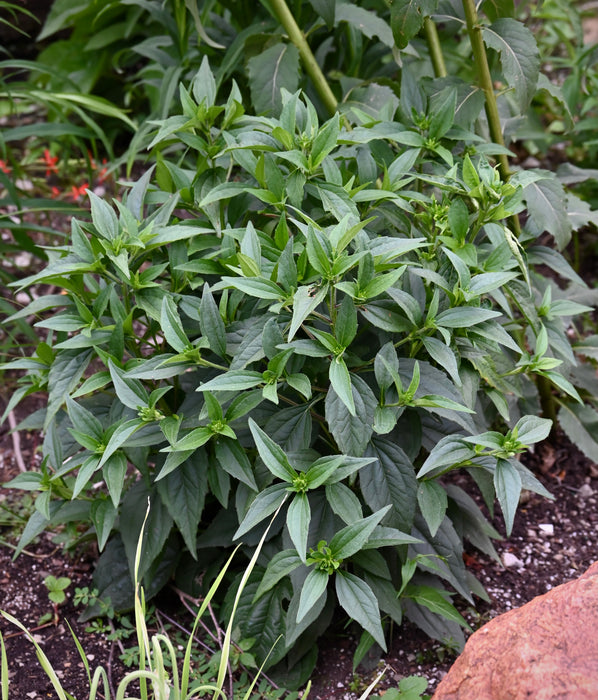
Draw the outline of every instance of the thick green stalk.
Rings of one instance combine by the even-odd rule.
[[[337,111],[338,103],[307,42],[295,19],[284,0],[270,0],[270,4],[292,43],[298,50],[305,69],[328,112],[332,115]]]
[[[493,142],[505,147],[497,102],[487,57],[486,50],[476,8],[475,0],[462,0],[466,21],[467,30],[469,35],[480,86],[485,93],[485,108],[491,137]],[[498,157],[498,166],[502,181],[507,182],[510,176],[510,169],[507,154],[501,153]],[[519,236],[520,230],[519,218],[515,214],[511,219],[512,226],[515,233]]]
[[[479,83],[485,95],[485,108],[492,141],[504,147],[504,142],[496,98],[482,34],[482,28],[478,21],[476,6],[474,0],[462,0],[466,21],[467,29],[472,47]],[[506,182],[509,178],[510,172],[508,159],[505,154],[498,155],[499,168],[502,179]]]
[[[435,23],[429,16],[424,19],[424,31],[434,71],[436,77],[447,77],[447,71],[437,30]]]

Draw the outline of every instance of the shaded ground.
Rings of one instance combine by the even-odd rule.
[[[473,551],[467,553],[466,563],[489,592],[491,603],[480,602],[476,611],[466,608],[461,609],[474,628],[493,617],[577,576],[598,558],[598,469],[561,435],[554,445],[541,445],[528,462],[555,497],[554,503],[533,495],[521,506],[515,522],[513,537],[497,544],[498,553],[510,566],[504,567]],[[0,608],[14,615],[31,629],[69,691],[80,700],[88,697],[89,687],[84,667],[71,636],[67,623],[71,625],[84,649],[92,670],[98,665],[106,667],[114,688],[128,670],[118,659],[123,651],[135,643],[133,637],[119,644],[108,640],[106,634],[90,633],[77,620],[79,612],[71,602],[76,587],[91,586],[94,552],[70,557],[47,533],[30,545],[20,557],[12,561],[14,548],[13,527],[19,516],[26,516],[31,504],[19,500],[20,495],[7,489],[0,489]],[[413,626],[405,625],[393,635],[390,652],[381,663],[371,658],[368,668],[359,667],[357,675],[352,671],[352,657],[356,639],[339,629],[335,641],[324,642],[310,696],[314,700],[354,700],[384,667],[386,671],[380,687],[394,686],[401,677],[413,674],[426,676],[431,692],[454,661],[454,653],[429,639]],[[52,687],[36,658],[34,648],[24,635],[3,620],[0,624],[9,658],[10,697],[26,700],[40,700],[53,696]],[[49,575],[68,577],[73,581],[67,590],[67,602],[58,608],[58,621],[39,626],[40,617],[54,612],[43,580]],[[0,484],[18,473],[14,442],[5,424],[0,430]],[[36,435],[22,434],[20,452],[25,464],[35,460]],[[494,523],[501,530],[502,522]]]

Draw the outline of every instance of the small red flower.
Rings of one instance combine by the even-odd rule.
[[[50,176],[53,173],[57,173],[58,170],[56,165],[59,159],[58,156],[51,156],[49,149],[45,149],[44,154],[42,159],[46,166],[46,177]]]
[[[58,187],[54,186],[52,186],[51,189],[51,194],[52,198],[56,199],[59,198],[61,193]]]
[[[12,169],[5,161],[0,159],[0,170],[6,174],[10,173]]]
[[[71,189],[71,196],[74,201],[76,201],[85,196],[86,191],[89,187],[89,183],[85,182],[80,186],[73,185]]]
[[[102,165],[104,165],[104,167],[99,171],[98,176],[98,182],[101,183],[105,182],[107,178],[108,173],[107,160],[105,157],[102,161]]]

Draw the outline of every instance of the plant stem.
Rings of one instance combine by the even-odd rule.
[[[447,71],[436,26],[433,20],[429,16],[424,18],[424,31],[431,59],[436,77],[447,77]]]
[[[270,0],[270,5],[292,42],[298,50],[306,71],[313,83],[328,112],[332,115],[336,113],[338,105],[337,100],[319,66],[311,49],[298,25],[285,0]]]
[[[462,0],[466,21],[467,30],[469,35],[480,86],[485,93],[485,109],[492,141],[501,146],[505,146],[495,92],[488,62],[486,50],[476,8],[475,0]],[[507,155],[501,152],[498,156],[498,166],[502,181],[507,182],[510,176],[510,169]],[[520,233],[519,218],[515,215],[510,218],[515,233],[518,237]]]
[[[482,28],[479,22],[476,7],[474,0],[462,0],[466,21],[467,30],[469,35],[480,86],[485,93],[485,107],[491,138],[497,144],[504,146],[504,142],[495,93],[482,34]],[[510,175],[508,160],[506,154],[500,154],[498,158],[499,162],[499,168],[503,181],[507,181]]]

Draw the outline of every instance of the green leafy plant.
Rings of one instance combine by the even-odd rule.
[[[192,79],[179,86],[180,111],[157,121],[149,147],[155,164],[113,205],[90,192],[91,222],[73,221],[70,240],[49,252],[49,265],[13,286],[51,284],[66,293],[40,297],[8,320],[34,315],[47,336],[32,354],[2,367],[26,371],[7,411],[32,392],[47,391],[48,405],[25,424],[45,431],[42,468],[19,476],[8,485],[37,492],[36,507],[19,543],[20,550],[48,525],[83,521],[96,536],[101,554],[94,580],[100,594],[120,610],[133,606],[135,571],[149,599],[174,575],[179,587],[199,596],[205,571],[222,565],[232,542],[243,537],[250,560],[270,514],[282,509],[238,601],[231,591],[219,603],[224,618],[238,605],[235,641],[255,639],[250,654],[299,685],[316,662],[316,641],[340,607],[363,629],[358,656],[376,641],[384,650],[391,621],[400,624],[405,615],[432,636],[459,646],[466,623],[451,601],[455,593],[470,601],[486,594],[462,562],[463,539],[495,557],[492,539],[499,537],[465,488],[456,485],[449,472],[462,468],[479,489],[491,513],[497,498],[510,534],[522,488],[550,496],[518,457],[548,435],[559,407],[560,422],[573,435],[595,419],[596,381],[576,359],[596,343],[583,342],[572,319],[591,310],[596,297],[542,234],[549,231],[560,250],[569,242],[573,226],[567,211],[577,202],[551,173],[540,169],[511,172],[501,112],[526,110],[538,87],[538,63],[531,33],[504,8],[453,3],[445,29],[434,24],[437,3],[395,2],[375,27],[405,52],[397,92],[383,90],[365,104],[345,103],[329,118],[291,82],[256,84],[275,99],[256,116],[245,112],[242,85],[225,81],[204,58]],[[464,62],[439,42],[455,21],[467,28],[475,63],[458,81],[447,70]],[[306,51],[279,2],[271,4],[289,34],[258,56],[264,62]],[[347,3],[328,21],[335,31],[362,16],[372,39],[374,14]],[[134,563],[146,499],[152,504],[138,568]],[[431,52],[408,53],[409,41],[421,47],[420,30]],[[238,583],[247,572],[229,570],[230,580]],[[508,89],[495,94],[497,76]],[[431,63],[438,77],[424,79]]]
[[[94,528],[102,554],[95,577],[98,590],[118,608],[132,605],[130,580],[141,523],[140,504],[150,498],[152,507],[138,572],[150,597],[176,572],[177,580],[198,593],[197,568],[220,562],[221,549],[242,536],[251,548],[263,531],[263,520],[282,506],[267,547],[242,594],[236,635],[257,640],[251,651],[262,663],[279,635],[284,637],[265,663],[280,665],[290,650],[303,659],[303,675],[314,664],[314,642],[339,604],[364,630],[364,643],[385,646],[385,622],[408,616],[434,637],[460,640],[464,621],[453,606],[446,584],[470,601],[484,592],[466,571],[461,557],[463,537],[491,555],[497,534],[465,491],[442,477],[459,467],[472,475],[490,507],[496,495],[510,533],[522,487],[549,495],[517,457],[548,434],[551,421],[522,413],[538,409],[535,378],[540,377],[574,403],[580,395],[561,369],[571,364],[572,350],[564,318],[589,310],[531,267],[528,260],[549,261],[583,294],[583,287],[560,254],[537,243],[531,224],[518,240],[507,224],[543,175],[516,174],[505,184],[473,132],[453,129],[458,92],[447,85],[436,100],[426,95],[404,69],[399,121],[392,121],[394,107],[347,129],[337,115],[321,124],[310,101],[284,91],[281,118],[246,116],[234,87],[225,104],[217,105],[215,80],[206,61],[189,88],[181,87],[182,114],[161,122],[153,143],[157,153],[156,190],[149,170],[116,208],[90,193],[92,223],[73,222],[72,237],[44,270],[20,282],[21,286],[50,281],[67,293],[34,301],[22,314],[42,313],[38,326],[53,334],[31,357],[6,366],[29,369],[12,404],[31,391],[48,390],[48,406],[37,418],[46,435],[42,470],[18,477],[8,485],[37,491],[36,510],[21,539],[21,549],[48,524],[83,519]],[[231,597],[223,600],[223,611],[233,610]]]

